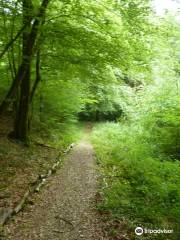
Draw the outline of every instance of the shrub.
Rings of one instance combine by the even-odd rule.
[[[163,91],[158,88],[151,90],[151,94],[147,95],[147,90],[139,94],[140,100],[133,117],[131,115],[129,122],[110,123],[98,124],[94,129],[92,137],[101,171],[102,179],[101,191],[102,201],[98,207],[102,210],[108,211],[112,214],[113,218],[126,219],[129,225],[133,226],[133,233],[135,226],[140,225],[152,228],[173,229],[175,234],[168,236],[162,235],[157,239],[177,239],[178,225],[180,222],[180,191],[179,187],[180,181],[180,164],[178,160],[178,137],[179,133],[178,118],[178,114],[180,110],[177,104],[177,95],[171,90],[163,88]],[[143,95],[145,102],[141,101]]]

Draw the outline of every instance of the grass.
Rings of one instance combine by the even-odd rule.
[[[153,236],[154,239],[178,239],[178,227],[180,223],[180,165],[178,160],[170,160],[170,157],[165,155],[156,146],[156,142],[152,142],[152,133],[147,129],[138,124],[106,123],[102,124],[98,124],[94,129],[92,136],[92,141],[95,148],[101,174],[101,182],[100,193],[102,201],[99,202],[98,209],[104,213],[108,212],[111,219],[120,220],[123,224],[123,230],[120,226],[118,230],[113,230],[113,223],[108,231],[117,236],[128,233],[129,239],[136,239],[134,232],[135,227],[140,226],[152,229],[173,229],[175,234],[167,235],[164,234]],[[140,239],[152,239],[148,234]]]

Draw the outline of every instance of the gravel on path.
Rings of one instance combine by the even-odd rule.
[[[15,219],[8,224],[6,228],[6,232],[9,240],[86,240],[104,240],[99,221],[98,214],[95,209],[95,201],[97,189],[97,175],[94,162],[92,145],[86,140],[83,140],[79,143],[78,143],[66,159],[62,168],[58,170],[56,174],[49,179],[47,184],[39,195],[34,205],[28,205],[25,210],[20,213]]]

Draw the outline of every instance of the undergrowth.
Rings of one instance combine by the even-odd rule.
[[[117,236],[122,234],[122,231],[129,232],[130,239],[136,239],[134,231],[135,227],[139,226],[150,229],[172,229],[174,234],[144,234],[140,239],[178,239],[178,227],[180,224],[180,166],[178,149],[179,149],[178,140],[179,134],[178,115],[180,112],[177,102],[177,95],[174,90],[164,86],[162,89],[149,89],[143,93],[139,93],[138,104],[131,107],[134,111],[133,115],[128,115],[129,120],[123,121],[116,123],[107,123],[97,124],[94,129],[92,136],[92,141],[96,150],[97,158],[100,167],[102,180],[101,183],[100,193],[102,201],[98,205],[99,210],[103,212],[108,212],[113,219],[118,219],[126,223],[126,229],[116,231]],[[146,102],[142,102],[143,94],[146,95]],[[149,90],[149,98],[147,95]]]

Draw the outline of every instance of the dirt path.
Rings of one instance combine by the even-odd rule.
[[[97,179],[93,155],[93,150],[91,145],[86,139],[78,143],[66,159],[62,168],[48,181],[48,185],[46,185],[35,204],[27,207],[26,209],[15,218],[14,222],[11,221],[7,226],[6,231],[8,239],[15,240],[62,240],[103,240],[102,234],[99,226],[98,217],[95,208],[95,198],[97,187]]]

